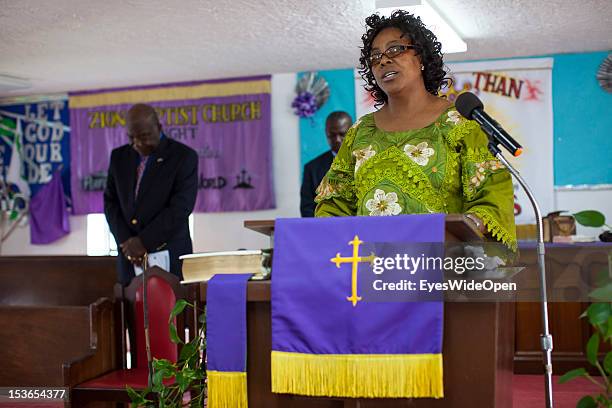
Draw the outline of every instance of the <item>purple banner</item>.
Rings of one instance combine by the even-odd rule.
[[[102,195],[106,182],[106,174],[112,149],[128,143],[125,127],[125,119],[128,108],[136,103],[146,103],[156,108],[166,136],[182,142],[197,151],[199,156],[199,189],[194,212],[252,211],[275,207],[272,176],[270,86],[270,76],[176,84],[70,94],[70,105],[72,175],[71,180],[74,214],[103,213]]]
[[[30,202],[30,232],[32,244],[49,244],[69,234],[70,232],[69,216],[61,178],[61,172],[58,170],[53,176],[50,182],[42,186],[37,193],[32,198]]]
[[[247,283],[252,274],[220,274],[212,277],[207,283],[207,301],[206,314],[207,330],[206,334],[207,344],[207,370],[231,372],[246,372],[247,351],[246,310]]]

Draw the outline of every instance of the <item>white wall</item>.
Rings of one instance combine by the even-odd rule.
[[[194,228],[194,251],[233,250],[240,248],[255,249],[269,247],[269,238],[244,228],[243,224],[245,220],[262,219],[272,219],[280,217],[299,217],[300,164],[299,125],[298,117],[294,115],[290,107],[296,82],[296,74],[291,73],[272,75],[272,135],[274,187],[277,208],[272,210],[249,212],[215,213],[195,213]],[[72,233],[50,245],[31,245],[29,227],[18,228],[0,248],[0,255],[87,255],[87,245],[86,216],[72,216],[70,220]]]
[[[87,255],[87,243],[86,222],[87,216],[70,216],[71,233],[51,244],[47,245],[34,245],[30,244],[30,232],[29,225],[22,227],[17,227],[5,242],[0,247],[0,255],[6,256],[29,255]]]

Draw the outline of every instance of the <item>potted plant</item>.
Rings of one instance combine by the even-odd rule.
[[[603,407],[608,408],[612,407],[612,351],[609,351],[601,361],[597,356],[602,345],[612,346],[612,281],[608,278],[606,284],[595,290],[589,295],[597,301],[591,304],[581,316],[581,318],[587,318],[594,329],[594,333],[590,338],[586,347],[586,353],[588,362],[597,369],[601,376],[601,380],[597,380],[590,375],[585,368],[579,368],[568,372],[559,379],[560,384],[564,383],[578,377],[584,377],[601,388],[601,393],[594,396],[588,395],[583,397],[577,404],[577,408],[599,408]]]
[[[203,407],[206,396],[206,367],[204,357],[206,346],[204,335],[205,331],[205,311],[199,317],[201,327],[191,341],[183,345],[177,363],[164,359],[154,359],[153,366],[152,385],[143,390],[138,392],[127,386],[127,391],[131,399],[131,407],[155,407],[178,408],[189,406]],[[182,344],[182,340],[178,336],[176,327],[173,319],[188,306],[194,308],[193,304],[181,299],[177,301],[172,311],[168,321],[171,340],[176,344]],[[164,380],[173,380],[165,385]]]
[[[604,227],[607,229],[603,233],[599,235],[600,240],[606,242],[612,242],[612,232],[611,234],[612,227],[606,224],[605,216],[601,212],[594,210],[586,210],[576,213],[572,214],[576,221],[578,223],[584,226],[597,228]]]

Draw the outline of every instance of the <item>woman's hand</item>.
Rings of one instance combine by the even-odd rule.
[[[487,235],[487,230],[482,219],[479,217],[473,214],[466,214],[466,216],[476,227],[483,235]]]

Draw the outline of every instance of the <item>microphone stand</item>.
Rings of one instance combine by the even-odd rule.
[[[542,333],[540,336],[545,372],[546,407],[553,408],[552,377],[552,361],[553,339],[549,329],[547,290],[545,266],[545,248],[543,236],[543,229],[541,211],[539,206],[530,188],[518,172],[506,159],[497,145],[491,139],[488,145],[489,150],[496,158],[502,162],[518,182],[526,193],[533,207],[536,218],[537,228],[537,245],[538,263],[540,275],[540,289],[542,324]]]

